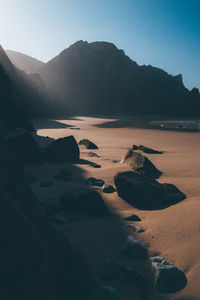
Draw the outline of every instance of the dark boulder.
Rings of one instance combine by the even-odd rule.
[[[133,151],[130,149],[129,149],[121,161],[123,163],[128,163],[133,170],[143,175],[145,175],[154,178],[159,178],[162,174],[162,172],[158,170],[152,162],[145,156],[137,152]]]
[[[139,150],[145,153],[150,154],[163,154],[163,151],[160,151],[152,149],[142,145],[136,146],[138,145],[133,145],[132,148],[132,150]]]
[[[152,257],[151,260],[152,260],[152,264],[155,269],[155,288],[157,292],[164,293],[175,293],[183,289],[187,284],[187,280],[186,276],[183,271],[182,271],[174,265],[162,257]]]
[[[0,288],[2,299],[10,300],[14,299],[45,300],[60,300],[71,299],[76,300],[83,299],[88,300],[95,289],[96,283],[85,258],[81,252],[73,246],[70,243],[62,233],[58,233],[51,225],[42,209],[37,205],[37,201],[29,185],[25,182],[22,168],[18,162],[14,159],[8,148],[4,145],[0,144],[0,221],[1,225],[0,236],[0,259],[1,263],[0,274]]]
[[[128,258],[137,259],[148,259],[149,256],[147,248],[139,241],[133,236],[131,235],[129,235],[126,240],[125,244],[122,249],[122,253]]]
[[[66,192],[61,196],[60,201],[61,206],[62,206],[65,213],[78,212],[87,214],[91,216],[104,216],[110,213],[104,202],[101,196],[97,191],[88,189],[90,190],[83,191],[79,193]]]
[[[36,161],[40,156],[42,151],[41,150],[41,149],[36,142],[29,131],[23,130],[17,130],[9,134],[5,139],[5,141],[6,145],[19,161],[23,163]]]
[[[185,194],[180,191],[177,187],[171,184],[166,184],[168,183],[161,184],[152,178],[145,176],[139,174],[135,172],[128,171],[126,172],[121,172],[116,175],[114,179],[118,194],[121,197],[130,204],[135,207],[139,209],[149,210],[158,209],[162,209],[175,204],[185,199],[186,198]]]
[[[74,137],[72,136],[68,136],[66,137],[57,139],[45,149],[45,155],[51,159],[52,159],[59,162],[67,162],[78,161],[80,157],[80,153],[78,145]]]
[[[79,143],[79,145],[82,145],[86,147],[84,148],[91,149],[98,149],[98,146],[94,144],[94,143],[87,139],[82,139]]]

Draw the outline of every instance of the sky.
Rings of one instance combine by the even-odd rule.
[[[185,86],[190,89],[194,87],[200,88],[200,0],[39,0],[0,0],[0,43],[4,49],[9,49],[18,51],[32,56],[45,62],[57,55],[63,50],[78,40],[87,40],[88,42],[99,41],[106,41],[114,43],[118,48],[123,49],[128,56],[140,65],[150,65],[161,68],[173,75],[182,73]]]

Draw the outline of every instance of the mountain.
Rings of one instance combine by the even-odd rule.
[[[15,51],[10,50],[6,50],[5,52],[10,60],[15,66],[21,70],[24,70],[27,74],[38,73],[39,68],[44,64],[43,62],[36,59],[25,54]]]
[[[9,78],[1,65],[0,66],[0,122],[1,126],[0,131],[0,136],[3,136],[7,131],[12,130],[17,128],[21,128],[32,129],[32,125],[31,124],[23,114],[22,112],[16,103],[12,101],[11,94],[11,82]]]
[[[3,48],[0,45],[0,65],[4,71],[10,82],[10,98],[13,103],[15,103],[21,112],[27,117],[36,117],[48,115],[54,108],[51,101],[51,96],[46,88],[44,83],[39,75],[40,74],[33,74],[29,75],[12,64]]]
[[[134,115],[138,114],[171,115],[200,115],[200,95],[198,89],[194,89],[190,91],[183,86],[182,75],[173,76],[161,69],[150,66],[140,66],[126,55],[123,50],[119,50],[115,45],[107,42],[96,42],[90,43],[82,41],[78,41],[47,63],[41,65],[38,72],[50,93],[54,94],[58,106],[64,109],[70,109],[73,114],[123,114]]]

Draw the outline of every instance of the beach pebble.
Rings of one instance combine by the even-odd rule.
[[[111,193],[115,192],[115,189],[112,185],[104,184],[102,189],[104,193]]]
[[[123,220],[128,221],[141,221],[140,217],[135,214],[130,214],[132,215],[129,215],[123,218]]]
[[[89,177],[87,180],[87,184],[93,186],[103,186],[105,184],[104,180],[98,179],[93,177]]]
[[[134,259],[148,259],[148,257],[149,257],[147,248],[139,241],[133,236],[131,235],[129,235],[125,243],[125,244],[122,249],[122,252],[126,257]]]
[[[126,224],[126,226],[134,230],[135,232],[140,233],[145,232],[145,229],[142,227],[137,226],[133,224]]]
[[[92,157],[99,157],[97,158],[101,157],[97,154],[93,152],[89,152],[88,154],[87,152],[87,156]]]

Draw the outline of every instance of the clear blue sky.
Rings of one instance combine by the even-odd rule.
[[[0,42],[5,49],[10,49],[22,52],[44,61],[47,61],[56,55],[71,44],[78,40],[97,41],[107,41],[112,42],[118,47],[125,50],[125,53],[139,64],[150,64],[162,68],[172,74],[182,73],[186,87],[191,88],[194,86],[200,88],[200,0],[56,0],[0,0]]]

